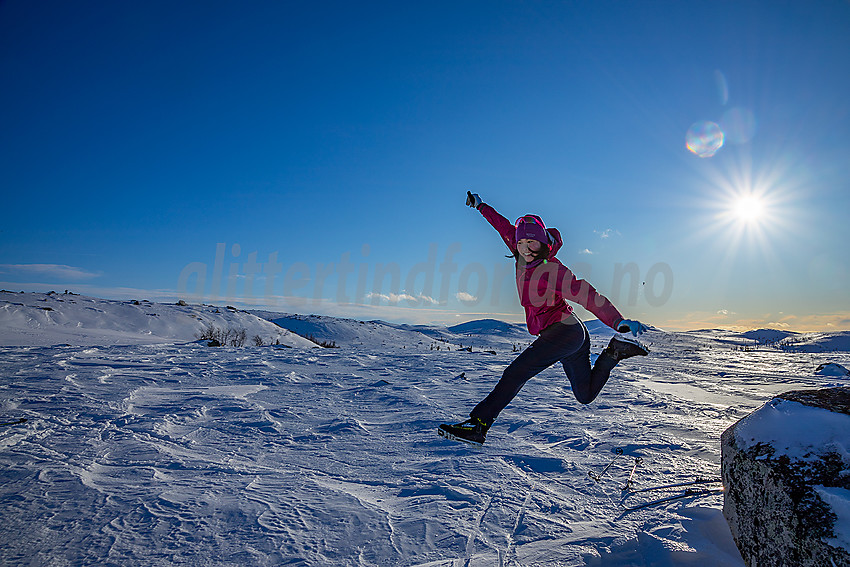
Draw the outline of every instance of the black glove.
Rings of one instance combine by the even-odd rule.
[[[479,195],[471,193],[468,190],[467,195],[466,205],[477,209],[480,204],[481,206],[482,201]]]

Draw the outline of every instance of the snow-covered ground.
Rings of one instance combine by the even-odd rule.
[[[586,407],[574,401],[561,368],[551,368],[532,380],[502,415],[480,448],[444,440],[435,434],[440,421],[461,419],[489,390],[514,356],[518,338],[493,323],[458,329],[405,327],[374,322],[355,325],[372,331],[348,336],[352,322],[326,320],[327,336],[338,348],[295,348],[280,346],[208,347],[188,337],[152,344],[153,337],[168,338],[129,318],[123,347],[113,334],[71,325],[70,305],[102,310],[100,321],[120,321],[141,306],[98,300],[42,304],[37,294],[10,294],[18,304],[52,307],[50,322],[17,306],[1,307],[0,335],[7,346],[0,348],[0,419],[5,425],[26,417],[26,423],[0,426],[0,507],[0,565],[359,565],[395,566],[590,565],[594,566],[743,565],[721,513],[722,494],[714,491],[630,511],[643,503],[681,493],[681,489],[635,492],[622,490],[634,467],[633,490],[720,477],[720,432],[782,391],[847,384],[847,377],[816,375],[816,367],[829,361],[847,366],[849,346],[829,334],[819,337],[830,347],[820,354],[788,352],[773,348],[739,349],[753,341],[729,331],[649,332],[650,356],[622,363],[597,401]],[[246,314],[221,308],[148,305],[168,329],[171,317]],[[594,332],[594,352],[606,344],[609,334]]]

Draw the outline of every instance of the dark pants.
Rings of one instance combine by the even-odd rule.
[[[502,377],[491,393],[470,412],[471,417],[478,418],[487,423],[492,423],[499,414],[519,392],[523,385],[531,378],[547,368],[558,362],[562,364],[576,398],[581,404],[588,404],[595,399],[607,381],[617,361],[606,353],[601,354],[592,369],[590,365],[590,338],[585,326],[572,314],[566,321],[548,326],[532,344],[517,357],[504,371]]]

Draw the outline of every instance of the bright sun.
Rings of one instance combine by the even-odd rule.
[[[748,224],[759,222],[764,212],[764,204],[759,198],[750,195],[738,197],[732,204],[732,212],[737,219],[742,222]]]
[[[704,222],[699,232],[709,239],[716,241],[728,260],[744,253],[757,252],[765,258],[776,258],[779,244],[787,236],[800,228],[793,221],[794,216],[789,211],[789,204],[795,196],[798,179],[783,166],[771,171],[753,171],[749,161],[728,164],[729,168],[707,178]]]

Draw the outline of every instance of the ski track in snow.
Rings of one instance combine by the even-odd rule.
[[[585,407],[575,402],[561,368],[554,367],[533,378],[495,424],[484,447],[479,448],[438,438],[435,427],[442,421],[459,419],[491,389],[515,354],[366,348],[304,349],[263,347],[210,349],[195,344],[170,346],[0,348],[0,415],[29,421],[0,429],[2,525],[0,558],[5,565],[404,565],[408,566],[577,565],[743,565],[721,514],[722,494],[693,497],[633,512],[623,509],[654,497],[620,490],[639,456],[635,488],[692,480],[696,477],[720,478],[720,432],[781,391],[832,385],[829,378],[815,376],[812,356],[774,351],[736,352],[708,338],[655,332],[652,355],[620,364],[597,402]],[[614,462],[597,483],[588,473],[598,473]],[[840,361],[841,353],[818,358]],[[596,353],[605,340],[594,337]]]

